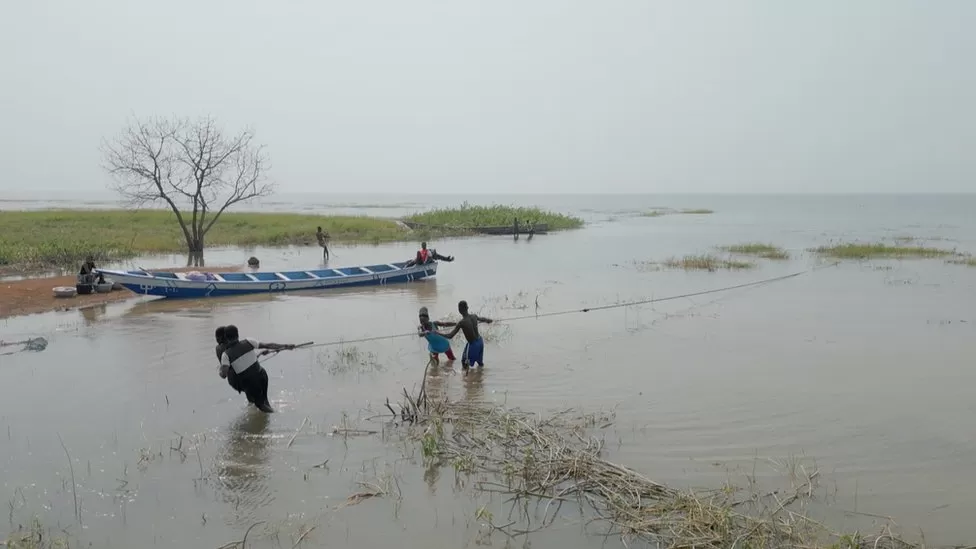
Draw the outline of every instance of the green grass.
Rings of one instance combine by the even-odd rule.
[[[549,231],[579,228],[583,226],[583,220],[577,217],[558,213],[534,207],[523,207],[496,205],[490,206],[475,206],[465,203],[458,207],[452,208],[435,209],[407,216],[406,221],[418,223],[434,227],[465,228],[487,226],[505,226],[512,225],[515,219],[519,220],[520,226],[531,222],[537,224],[546,223]]]
[[[663,265],[669,268],[689,270],[706,270],[712,272],[719,270],[734,270],[749,269],[755,267],[755,263],[741,260],[725,259],[709,254],[702,254],[698,255],[687,255],[680,258],[670,258],[664,261]]]
[[[702,215],[715,213],[710,209],[699,208],[693,209],[684,209],[676,210],[665,208],[658,208],[639,214],[643,217],[658,217],[668,215],[682,214],[691,215]]]
[[[185,242],[174,213],[161,210],[105,210],[99,211],[45,210],[24,212],[4,212],[0,217],[0,267],[66,266],[77,263],[87,255],[94,255],[96,262],[130,257],[143,253],[181,252],[185,250]],[[357,216],[324,216],[276,213],[231,212],[223,214],[206,238],[206,247],[231,246],[271,246],[315,244],[315,227],[320,226],[331,234],[332,241],[373,243],[417,238],[414,234],[392,220]]]
[[[976,257],[970,256],[964,256],[957,258],[948,260],[947,262],[953,264],[962,265],[970,267],[976,267]]]
[[[725,251],[736,254],[754,256],[766,259],[784,260],[789,258],[789,254],[783,249],[768,243],[754,242],[750,243],[746,243],[719,248]]]
[[[931,258],[944,257],[956,255],[955,251],[943,249],[919,246],[897,245],[892,246],[882,243],[845,243],[831,246],[822,246],[811,250],[816,253],[825,256],[840,259],[865,259],[888,258]]]

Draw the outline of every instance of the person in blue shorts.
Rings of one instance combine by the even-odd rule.
[[[493,323],[491,319],[474,314],[469,312],[467,302],[463,300],[458,303],[458,310],[462,317],[449,334],[437,333],[448,339],[452,339],[459,331],[463,331],[466,341],[467,341],[462,355],[462,368],[466,370],[476,364],[480,367],[484,367],[484,342],[480,335],[478,328],[478,322]]]
[[[451,348],[450,341],[436,332],[436,328],[455,326],[455,322],[435,321],[430,321],[427,307],[421,307],[419,311],[419,317],[420,325],[418,329],[418,335],[427,339],[428,343],[428,350],[430,353],[432,363],[439,363],[439,354],[444,353],[449,361],[455,360],[456,358]]]

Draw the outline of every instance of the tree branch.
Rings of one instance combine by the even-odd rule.
[[[166,119],[133,120],[113,141],[104,141],[102,147],[105,168],[113,177],[113,188],[134,205],[141,206],[157,203],[164,203],[174,212],[190,251],[202,251],[205,236],[225,211],[239,203],[273,193],[273,185],[267,182],[266,173],[269,168],[269,160],[262,146],[254,145],[254,133],[248,128],[228,139],[212,117],[208,117],[192,122],[182,118]],[[184,214],[188,209],[191,216],[188,221]]]

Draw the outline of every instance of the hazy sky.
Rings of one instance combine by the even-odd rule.
[[[229,130],[251,125],[272,156],[274,178],[281,192],[858,192],[976,191],[976,0],[825,0],[787,1],[490,0],[262,1],[6,0],[0,10],[0,190],[105,188],[107,176],[100,169],[99,140],[118,131],[129,115],[215,115]]]

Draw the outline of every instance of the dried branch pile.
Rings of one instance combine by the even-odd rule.
[[[613,424],[613,415],[583,415],[568,411],[545,417],[489,404],[430,399],[422,393],[416,397],[405,393],[399,414],[421,445],[424,456],[432,466],[453,466],[458,483],[473,479],[476,491],[503,496],[512,507],[502,524],[484,506],[477,513],[490,530],[509,536],[525,535],[551,525],[567,502],[585,520],[606,525],[603,535],[620,535],[625,543],[639,540],[668,548],[793,548],[798,547],[900,549],[917,547],[896,538],[887,527],[875,536],[836,534],[804,513],[804,507],[816,499],[815,490],[819,473],[796,465],[792,474],[792,490],[762,494],[726,485],[722,489],[695,493],[676,490],[655,482],[640,473],[606,459],[603,440],[593,434]]]

